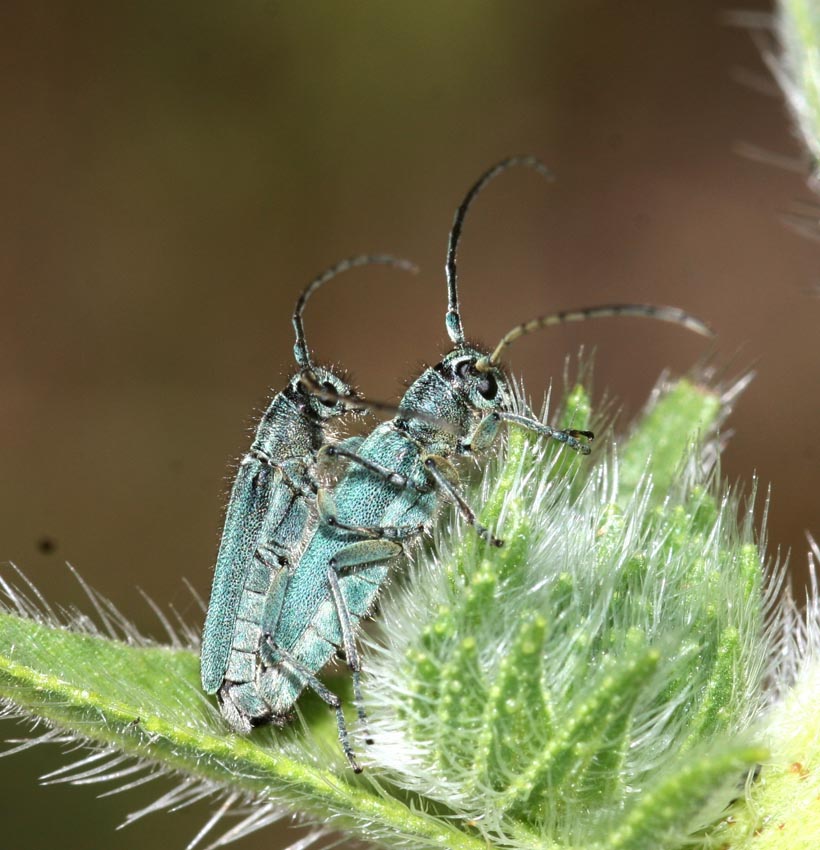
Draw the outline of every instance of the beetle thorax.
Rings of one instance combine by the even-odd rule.
[[[429,451],[446,455],[456,452],[459,445],[468,438],[479,421],[490,413],[510,407],[511,394],[506,376],[496,366],[482,372],[476,365],[484,355],[480,351],[470,348],[459,348],[450,352],[436,365],[427,369],[408,389],[401,403],[401,408],[420,411],[447,424],[449,428],[438,427],[431,423],[397,417],[416,440],[424,444]]]

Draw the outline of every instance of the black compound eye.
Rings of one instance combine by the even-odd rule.
[[[336,387],[330,381],[326,381],[321,384],[322,388],[335,396],[338,395]],[[319,400],[321,404],[327,407],[335,407],[338,402],[335,399],[320,397]]]
[[[473,373],[473,365],[471,361],[467,360],[460,363],[456,366],[456,373],[460,379],[468,379]]]
[[[498,390],[498,385],[496,379],[492,373],[486,373],[478,383],[477,388],[480,395],[486,400],[491,401],[497,396]]]

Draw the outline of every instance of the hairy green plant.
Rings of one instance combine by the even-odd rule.
[[[815,173],[820,159],[820,6],[813,0],[779,0],[775,28],[780,48],[780,56],[769,61],[769,65],[785,96],[801,137],[813,160]]]
[[[811,174],[810,187],[817,193],[820,161],[820,6],[813,0],[776,0],[774,13],[738,11],[727,14],[728,21],[749,30],[761,52],[763,60],[782,93],[794,124],[795,134],[807,151],[810,163],[805,166],[807,176]],[[770,163],[795,168],[795,160],[750,148],[746,151],[754,157]],[[796,214],[787,219],[801,231],[813,233],[817,227]]]
[[[317,827],[316,842],[335,829],[384,847],[615,849],[800,847],[820,830],[820,818],[800,808],[817,791],[819,610],[816,593],[804,618],[793,603],[774,600],[782,570],[765,571],[753,500],[722,484],[717,467],[720,427],[740,386],[717,388],[703,379],[662,383],[630,433],[620,441],[604,433],[592,458],[581,458],[514,431],[475,487],[471,500],[483,506],[481,519],[507,541],[502,549],[489,548],[448,514],[429,545],[415,553],[382,601],[377,631],[366,639],[367,696],[375,745],[354,740],[367,771],[353,776],[339,750],[332,714],[308,694],[301,699],[298,720],[287,730],[259,729],[246,738],[228,733],[212,701],[200,692],[193,635],[184,628],[172,646],[148,645],[112,606],[89,591],[98,623],[75,611],[56,613],[33,586],[3,581],[7,606],[0,616],[0,692],[8,715],[45,720],[48,731],[16,749],[45,740],[85,742],[91,750],[80,761],[54,772],[68,781],[112,781],[127,789],[166,771],[180,777],[179,784],[138,815],[213,795],[222,801],[195,842],[219,846],[297,811]],[[574,386],[558,418],[575,428],[597,427],[585,389]],[[241,818],[214,840],[217,824],[233,812]],[[343,676],[330,685],[346,694]]]

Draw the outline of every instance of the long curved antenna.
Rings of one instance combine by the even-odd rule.
[[[492,179],[512,167],[520,165],[532,168],[548,180],[553,182],[554,176],[542,162],[533,156],[520,155],[506,158],[487,170],[469,190],[455,213],[453,224],[449,236],[445,267],[448,290],[448,307],[446,317],[446,325],[448,333],[453,344],[460,347],[466,345],[458,299],[456,257],[458,244],[466,214],[475,198]]]
[[[497,365],[504,350],[516,340],[523,336],[548,327],[561,324],[615,316],[625,316],[654,319],[679,325],[689,330],[707,337],[715,337],[714,331],[700,319],[678,308],[666,306],[657,306],[642,304],[613,304],[560,312],[536,318],[516,326],[503,336],[490,355],[480,358],[476,366],[481,372]]]
[[[316,290],[336,276],[351,269],[363,266],[380,264],[415,273],[419,270],[416,265],[409,261],[384,254],[360,255],[348,258],[327,269],[312,281],[302,292],[297,300],[292,319],[295,335],[294,353],[297,364],[303,369],[311,369],[312,365],[303,327],[302,314],[308,299]]]

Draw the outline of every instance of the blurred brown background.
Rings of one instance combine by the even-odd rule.
[[[778,213],[806,194],[800,175],[742,159],[732,149],[740,141],[797,157],[781,102],[737,83],[735,71],[765,73],[747,34],[722,24],[723,4],[705,0],[687,2],[355,3],[210,2],[118,4],[56,1],[5,4],[0,27],[0,183],[0,471],[0,558],[20,564],[52,600],[77,601],[66,559],[145,630],[159,638],[162,632],[135,587],[200,619],[181,578],[207,594],[233,460],[245,449],[258,408],[292,370],[290,313],[296,294],[314,274],[340,258],[363,251],[391,251],[421,264],[418,278],[379,269],[350,274],[315,297],[305,321],[318,357],[343,363],[374,397],[395,397],[403,380],[443,350],[445,297],[442,267],[452,213],[470,184],[486,166],[509,153],[535,152],[560,178],[551,188],[526,171],[512,172],[485,192],[468,221],[459,256],[465,324],[471,336],[491,343],[513,323],[544,311],[613,300],[675,303],[709,320],[718,332],[719,361],[757,369],[758,377],[737,405],[724,471],[731,481],[771,483],[770,546],[791,549],[794,568],[805,565],[806,529],[820,533],[817,448],[820,302],[805,293],[820,277],[820,247],[785,229]],[[36,788],[36,776],[64,762],[44,748],[0,763],[4,848],[184,847],[208,815],[202,804],[173,816],[154,816],[117,834],[113,827],[160,788],[97,802],[94,789]],[[684,372],[705,351],[704,341],[671,327],[612,321],[552,331],[517,345],[508,361],[537,396],[580,344],[597,347],[596,388],[622,399],[625,417],[639,408],[662,367]],[[295,836],[267,831],[237,846],[273,848]]]

